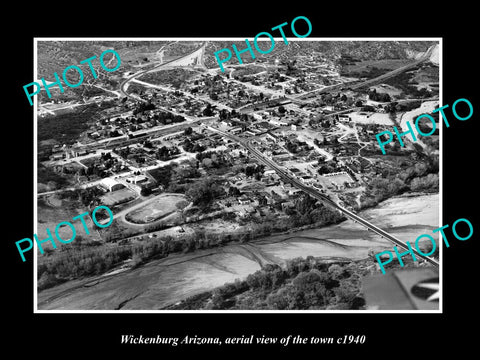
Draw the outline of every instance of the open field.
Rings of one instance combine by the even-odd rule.
[[[348,113],[349,118],[356,123],[365,124],[372,124],[387,125],[392,126],[394,125],[392,121],[387,113],[374,113],[362,111],[358,112]]]
[[[95,229],[95,225],[89,216],[84,218],[88,227],[90,234],[86,234],[79,220],[73,222],[72,218],[89,210],[77,202],[65,199],[60,199],[55,195],[51,195],[42,200],[38,200],[38,219],[36,229],[34,230],[40,240],[44,239],[48,237],[46,229],[48,228],[54,237],[56,237],[54,232],[56,227],[60,222],[65,221],[71,222],[75,227],[77,234],[77,239],[80,235],[86,242],[102,240],[99,234]],[[68,226],[62,226],[57,230],[61,238],[67,240],[72,237],[72,229]],[[59,241],[55,241],[58,249],[53,251],[61,252],[62,247],[72,246],[68,244],[63,244]],[[52,242],[48,241],[42,244],[42,248],[53,250]],[[38,249],[39,259],[39,264],[43,263],[44,258]],[[38,248],[35,245],[34,249]],[[31,238],[33,241],[33,234]]]
[[[137,197],[137,195],[133,190],[126,188],[124,188],[119,190],[107,193],[101,197],[101,201],[103,205],[111,206],[122,203],[127,201],[132,200]]]
[[[401,90],[398,89],[390,85],[386,84],[379,84],[377,85],[371,86],[370,89],[375,89],[377,93],[386,93],[390,95],[391,97],[395,96],[399,96],[401,94]]]
[[[342,74],[351,74],[355,73],[357,74],[368,73],[374,68],[380,69],[385,72],[404,66],[412,62],[412,59],[384,59],[380,60],[366,60],[358,62],[344,66],[342,70]]]

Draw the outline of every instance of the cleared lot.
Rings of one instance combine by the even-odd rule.
[[[104,194],[101,199],[102,204],[109,206],[114,206],[112,205],[120,204],[134,199],[138,196],[137,195],[133,190],[126,188]]]

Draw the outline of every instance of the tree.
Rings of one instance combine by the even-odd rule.
[[[151,190],[151,189],[144,187],[143,186],[140,192],[140,195],[145,196],[146,196],[150,195],[152,191]]]
[[[240,190],[237,188],[233,186],[232,185],[229,189],[228,194],[230,196],[240,196],[241,194]]]
[[[295,202],[295,207],[298,213],[302,214],[302,215],[306,214],[312,210],[315,206],[316,202],[317,201],[310,196],[306,195],[305,195],[300,198],[298,198]]]
[[[143,146],[146,148],[151,149],[153,148],[153,144],[149,141],[148,140],[144,142]]]
[[[221,109],[219,112],[219,119],[222,120],[228,119],[230,118],[230,114],[228,110],[224,109]]]
[[[203,116],[213,116],[214,114],[214,112],[211,104],[209,102],[206,107],[203,111]]]
[[[194,204],[204,209],[208,208],[215,199],[225,194],[222,187],[216,183],[213,179],[207,178],[194,184],[187,190],[186,195]]]

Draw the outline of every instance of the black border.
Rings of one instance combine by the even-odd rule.
[[[443,103],[451,105],[457,98],[468,98],[474,106],[474,116],[467,121],[450,120],[451,127],[444,131],[443,158],[443,224],[451,224],[458,218],[467,218],[478,228],[478,215],[473,209],[476,197],[476,142],[478,95],[473,90],[476,76],[475,7],[457,3],[446,9],[440,2],[420,10],[418,4],[398,3],[371,4],[364,2],[352,5],[346,2],[330,5],[321,3],[292,9],[293,4],[267,4],[267,10],[241,3],[198,4],[196,9],[185,3],[178,9],[156,4],[110,4],[104,7],[91,4],[73,9],[32,9],[19,23],[20,33],[12,34],[13,28],[3,30],[7,38],[4,56],[7,79],[4,108],[8,109],[4,118],[4,190],[8,197],[3,206],[8,208],[4,221],[6,232],[4,249],[8,267],[3,273],[8,285],[3,294],[10,304],[3,309],[7,313],[8,345],[17,351],[26,347],[57,356],[80,355],[120,353],[124,356],[142,354],[145,350],[161,357],[180,352],[239,353],[262,350],[275,355],[278,351],[291,355],[307,350],[317,354],[389,355],[398,351],[407,356],[414,356],[418,350],[428,354],[459,344],[464,351],[474,344],[474,334],[466,325],[474,312],[475,280],[474,266],[478,249],[478,229],[470,240],[463,242],[452,240],[450,248],[444,250],[444,314],[37,314],[33,314],[33,258],[27,256],[27,263],[22,263],[13,242],[33,234],[33,112],[25,98],[22,86],[33,80],[33,38],[54,36],[131,37],[230,37],[249,37],[301,15],[308,17],[313,25],[312,37],[443,37]],[[283,337],[289,335],[320,336],[367,335],[367,342],[362,345],[336,346],[210,346],[170,347],[154,345],[120,346],[120,334],[180,336],[191,334],[201,336],[238,336],[251,334]]]

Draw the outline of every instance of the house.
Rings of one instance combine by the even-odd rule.
[[[248,204],[252,201],[245,195],[243,195],[237,199],[239,203],[239,204],[244,205]]]
[[[278,141],[278,137],[276,135],[272,134],[269,132],[268,131],[265,135],[266,138],[271,140],[272,141],[276,143]]]
[[[253,113],[252,115],[254,119],[258,120],[262,120],[263,118],[261,114]]]
[[[52,161],[53,160],[60,160],[64,158],[64,153],[62,152],[63,153],[58,153],[54,154],[50,157]]]
[[[281,205],[283,211],[284,211],[288,209],[294,208],[295,206],[294,202],[290,200],[290,201],[283,202]]]
[[[231,128],[230,131],[233,134],[238,134],[242,132],[242,128],[240,127],[233,127],[235,128]]]

